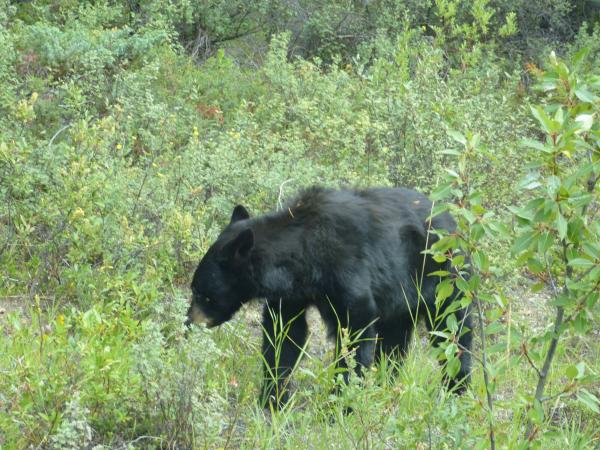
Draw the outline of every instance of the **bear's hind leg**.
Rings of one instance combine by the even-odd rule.
[[[383,355],[390,356],[394,355],[401,358],[406,356],[413,332],[414,328],[414,319],[408,314],[405,316],[383,321],[377,324],[377,351],[376,356],[380,359]]]
[[[337,366],[343,368],[347,368],[347,364],[343,350],[346,345],[348,351],[354,351],[356,363],[355,372],[360,376],[364,369],[370,367],[374,361],[376,345],[376,324],[377,320],[376,311],[371,295],[359,299],[355,299],[343,305],[349,304],[353,307],[342,312],[336,310],[338,322],[336,327],[331,326],[336,332],[336,352]],[[344,372],[344,379],[347,383],[349,375],[348,372]]]

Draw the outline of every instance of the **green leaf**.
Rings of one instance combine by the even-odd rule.
[[[575,243],[579,243],[582,231],[584,227],[583,222],[580,217],[576,217],[571,219],[568,223],[568,227],[567,234],[569,241]]]
[[[458,173],[451,169],[447,168],[445,168],[445,171],[454,179],[460,179],[460,175]]]
[[[100,315],[99,314],[96,310],[92,308],[85,312],[82,316],[82,324],[84,328],[90,328],[101,323],[102,320]]]
[[[575,120],[578,125],[579,125],[579,130],[578,128],[577,132],[588,132],[592,127],[594,122],[594,118],[593,114],[580,114],[576,116]]]
[[[543,255],[544,254],[552,247],[554,238],[550,232],[546,231],[541,234],[537,242],[538,252],[538,253]]]
[[[594,199],[594,195],[589,193],[582,193],[584,194],[574,195],[569,198],[569,203],[573,206],[577,208],[587,207]]]
[[[463,308],[467,308],[472,303],[473,299],[469,297],[465,296],[463,296],[460,300],[460,307]]]
[[[440,150],[440,154],[447,155],[456,156],[460,156],[461,154],[461,152],[456,150],[450,149]]]
[[[465,217],[465,218],[469,223],[469,225],[473,224],[477,219],[474,213],[467,209],[464,209],[459,212]]]
[[[473,274],[472,274],[468,281],[470,291],[475,292],[479,287],[481,280],[481,278],[475,273]],[[483,300],[484,298],[483,294],[481,294],[479,298]]]
[[[470,231],[471,239],[474,241],[479,241],[484,234],[485,232],[483,225],[480,223],[476,223],[471,226]]]
[[[458,289],[463,293],[470,292],[470,287],[468,283],[468,282],[461,278],[457,279],[455,284]]]
[[[525,139],[521,141],[521,145],[540,151],[544,153],[552,153],[553,151],[552,147],[544,144],[544,143],[537,141],[536,141],[529,139]]]
[[[564,112],[562,107],[558,107],[554,115],[554,122],[558,123],[559,124],[563,123],[564,119]],[[554,130],[557,131],[559,130]]]
[[[496,221],[492,221],[488,224],[488,228],[496,235],[501,238],[508,238],[512,236],[512,235],[509,229],[506,224]]]
[[[465,258],[464,254],[460,254],[458,255],[454,255],[452,259],[452,264],[454,267],[459,268],[464,267],[465,263]]]
[[[446,319],[446,323],[448,330],[454,334],[458,331],[458,323],[455,315],[454,314],[450,314]]]
[[[458,348],[457,344],[453,343],[450,343],[446,348],[444,352],[448,360],[453,359],[457,352],[458,352]]]
[[[535,88],[545,92],[551,91],[557,89],[558,85],[555,79],[550,79],[552,80],[544,81],[535,86]]]
[[[531,421],[537,424],[541,424],[543,422],[544,418],[544,411],[542,406],[540,402],[536,399],[534,399],[533,406],[534,407],[530,409],[527,414]]]
[[[587,269],[592,267],[595,265],[594,262],[588,259],[584,258],[577,258],[573,259],[568,262],[569,266],[570,266],[574,268]]]
[[[443,254],[434,254],[433,256],[432,254],[432,259],[436,262],[440,264],[444,263],[447,259]]]
[[[585,317],[584,316],[584,312],[580,312],[573,320],[572,322],[573,328],[575,332],[581,335],[585,334],[588,330],[588,323]]]
[[[545,267],[538,259],[534,258],[529,258],[527,262],[527,266],[528,270],[532,272],[534,274],[538,274],[544,271]]]
[[[560,124],[556,121],[551,119],[543,109],[543,108],[539,106],[531,107],[532,113],[545,132],[549,134],[558,132],[560,129]]]
[[[596,75],[592,75],[588,78],[588,82],[592,87],[596,88],[600,88],[600,76]],[[599,0],[595,0],[596,2]]]
[[[437,201],[445,199],[449,197],[451,193],[452,187],[450,184],[446,184],[436,188],[430,195],[430,199],[434,201]]]
[[[551,303],[552,306],[557,306],[568,307],[574,305],[577,299],[570,296],[567,294],[559,294]]]
[[[591,270],[587,277],[589,280],[596,280],[600,279],[600,265]]]
[[[585,363],[582,361],[578,363],[576,367],[577,367],[578,372],[577,377],[579,379],[583,378],[585,374]]]
[[[476,268],[481,272],[487,272],[489,269],[489,261],[485,253],[477,250],[473,252],[472,256],[472,260]]]
[[[463,145],[466,145],[467,141],[466,137],[462,134],[459,132],[455,130],[448,130],[448,135],[454,140],[459,143]]]
[[[448,361],[448,363],[446,366],[446,372],[450,378],[454,378],[458,373],[460,370],[461,364],[459,359],[457,358],[453,358]]]
[[[545,283],[543,282],[538,282],[536,283],[532,284],[530,288],[531,292],[535,293],[539,292],[544,289],[545,285]]]
[[[543,109],[539,106],[533,107],[535,106],[530,106],[531,112],[534,117],[546,132],[549,132],[549,128],[547,125],[550,119],[548,117]]]
[[[568,378],[573,379],[576,377],[578,373],[577,368],[573,365],[571,365],[567,367],[565,371]]]
[[[517,255],[530,248],[533,242],[536,232],[534,231],[530,231],[523,234],[516,239],[511,250],[513,255]]]
[[[444,270],[437,270],[426,275],[430,276],[445,277],[451,274],[449,273],[451,272]]]
[[[450,205],[447,203],[436,203],[433,208],[431,212],[431,217],[435,217],[445,212],[450,210]]]
[[[518,188],[521,190],[532,190],[542,185],[539,181],[540,175],[538,172],[529,172],[519,183]]]
[[[488,319],[490,322],[494,322],[498,320],[504,314],[504,310],[502,307],[496,306],[493,307],[488,309],[487,309],[485,314]],[[493,299],[493,304],[497,305],[497,300],[495,294],[494,296],[490,296],[490,300]]]
[[[600,400],[596,396],[585,389],[586,388],[581,388],[577,394],[577,399],[584,405],[597,414],[600,414]]]
[[[438,284],[436,297],[437,301],[442,302],[452,295],[453,291],[454,291],[454,287],[450,279],[446,279]]]
[[[435,331],[430,331],[430,334],[443,338],[447,340],[450,338],[450,334],[445,332],[439,331],[437,331],[433,330]]]
[[[590,103],[594,102],[595,98],[596,97],[583,86],[579,87],[577,87],[573,90],[575,94],[581,101]]]
[[[570,72],[568,68],[565,63],[564,63],[560,61],[556,64],[555,68],[561,79],[566,80],[567,80]]]
[[[478,133],[474,133],[468,140],[469,145],[470,143],[470,147],[475,148],[479,147],[480,140],[480,136]]]
[[[443,253],[452,248],[454,248],[457,246],[456,241],[456,237],[454,236],[448,235],[443,237],[437,242],[432,246],[432,250],[435,250],[435,252]]]
[[[583,244],[583,248],[586,255],[588,255],[592,258],[597,260],[600,259],[600,241],[596,242],[584,242]]]

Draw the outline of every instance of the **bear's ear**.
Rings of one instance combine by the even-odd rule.
[[[232,224],[241,220],[244,220],[249,218],[250,216],[248,212],[245,207],[241,205],[237,205],[234,209],[231,217],[230,224]]]
[[[238,264],[248,259],[254,246],[254,232],[250,229],[246,229],[239,233],[238,236],[224,246],[222,250],[222,255],[225,262]]]

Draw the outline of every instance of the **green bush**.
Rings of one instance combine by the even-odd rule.
[[[471,168],[477,167],[478,136],[451,132],[452,137],[464,147],[460,151],[450,150],[446,152],[457,157],[456,169],[449,169],[445,181],[432,196],[436,200],[452,199],[454,204],[441,204],[435,211],[451,210],[458,221],[458,232],[447,235],[434,244],[435,258],[442,261],[450,259],[458,275],[445,280],[439,288],[438,301],[446,300],[441,294],[443,283],[454,284],[464,295],[461,306],[473,303],[479,319],[478,327],[481,344],[480,366],[483,372],[491,449],[506,437],[497,424],[494,397],[502,380],[511,367],[519,368],[525,360],[533,372],[531,385],[520,401],[507,402],[519,419],[520,438],[513,437],[516,448],[529,448],[532,440],[538,443],[555,436],[554,426],[546,411],[551,400],[573,396],[594,415],[600,414],[600,401],[593,391],[598,379],[597,373],[590,373],[585,358],[563,368],[567,382],[549,394],[551,379],[559,376],[553,369],[557,352],[563,352],[573,344],[564,343],[568,335],[588,335],[600,318],[598,287],[600,283],[600,230],[595,210],[598,205],[598,181],[600,177],[600,129],[597,119],[600,78],[580,72],[587,48],[577,53],[568,66],[552,53],[548,70],[536,72],[541,82],[535,87],[543,94],[544,105],[532,106],[531,111],[541,129],[543,139],[524,139],[523,146],[534,151],[518,189],[525,200],[523,207],[512,206],[514,230],[495,220],[493,212],[482,206],[481,184],[469,174]],[[533,292],[549,289],[548,309],[536,304],[548,323],[540,332],[512,329],[510,318],[511,302],[503,292],[495,293],[493,278],[499,271],[480,244],[485,239],[508,238],[513,241],[511,252],[518,264],[525,266],[536,282],[530,287]],[[454,344],[459,328],[451,315],[447,320],[450,328],[442,356],[449,371],[458,364],[457,354],[461,350]],[[582,415],[582,420],[594,421],[589,415]],[[508,327],[502,323],[508,314]],[[488,347],[488,339],[496,342]]]

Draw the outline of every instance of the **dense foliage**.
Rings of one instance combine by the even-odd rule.
[[[0,1],[0,447],[85,448],[323,447],[325,441],[346,447],[487,448],[492,439],[500,447],[593,448],[600,443],[600,307],[598,299],[600,272],[599,176],[600,172],[600,6],[597,1],[456,0],[347,2],[178,0],[77,2],[72,0]],[[313,336],[304,362],[296,369],[296,393],[288,409],[267,418],[256,402],[260,383],[258,324],[255,311],[248,307],[231,323],[213,331],[197,327],[186,338],[182,326],[191,271],[238,202],[256,213],[272,209],[298,188],[315,183],[334,186],[402,185],[416,187],[446,201],[459,221],[461,233],[442,239],[438,255],[475,274],[469,281],[454,279],[480,318],[473,387],[460,398],[440,389],[436,358],[457,371],[456,320],[445,316],[447,344],[431,353],[417,341],[395,378],[393,361],[386,361],[333,396],[334,365],[330,354],[323,356],[320,333]],[[350,403],[355,413],[343,414]]]

